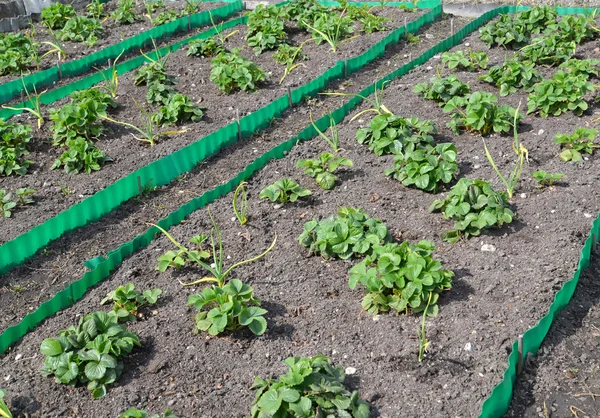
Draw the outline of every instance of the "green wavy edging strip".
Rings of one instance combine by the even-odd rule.
[[[122,178],[90,197],[62,212],[50,219],[0,246],[0,274],[4,274],[12,268],[21,264],[50,242],[58,238],[67,232],[99,219],[139,193],[138,180],[144,185],[152,181],[154,185],[159,186],[169,183],[184,172],[191,170],[197,163],[237,140],[237,125],[233,123],[197,141],[202,144],[198,146],[191,145],[158,160]],[[383,54],[387,46],[398,41],[403,36],[405,28],[401,27],[393,31],[363,54],[346,61],[339,61],[319,77],[303,86],[297,88],[291,92],[293,104],[301,102],[304,96],[313,96],[333,80],[343,78],[346,70],[350,74]],[[285,95],[239,121],[243,135],[251,134],[258,128],[268,123],[273,117],[289,107],[288,99]],[[439,5],[407,25],[408,31],[415,34],[423,24],[434,22],[442,14],[442,7]],[[64,87],[53,93],[64,95],[69,91],[89,87],[92,82],[98,82],[103,79],[99,73]],[[127,71],[145,61],[145,57],[141,56],[119,65],[119,71]],[[196,36],[205,37],[212,36],[213,28]],[[172,50],[178,48],[188,39],[169,46]],[[236,20],[225,23],[225,26],[236,24]],[[158,52],[163,54],[167,51],[166,47]]]
[[[211,24],[209,10],[183,17],[171,22],[147,30],[116,44],[104,48],[82,58],[61,64],[62,78],[77,76],[98,65],[104,65],[110,59],[114,60],[123,53],[127,54],[131,51],[152,45],[152,39],[157,40],[170,37],[179,32],[189,31],[189,27],[195,28]],[[34,86],[40,91],[41,87],[57,82],[61,79],[59,68],[55,66],[0,85],[0,103],[5,103],[23,93],[23,81],[28,91],[33,91]],[[229,3],[224,6],[211,10],[214,15],[229,16],[234,13],[243,10],[243,2],[239,0],[204,0],[208,2],[216,2]]]
[[[59,293],[51,300],[43,304],[33,313],[25,317],[21,323],[6,330],[0,337],[0,352],[2,352],[40,322],[59,311],[68,307],[75,301],[82,297],[89,288],[108,277],[115,268],[127,257],[147,246],[158,232],[157,228],[150,228],[143,234],[107,254],[107,259],[99,258],[90,261],[91,271]],[[200,197],[190,201],[157,224],[165,229],[178,224],[190,214],[232,191],[239,183],[248,179],[274,158],[281,158],[299,142],[317,136],[317,131],[310,125],[298,135],[264,154],[227,183],[205,193]],[[579,280],[581,272],[589,266],[594,237],[600,236],[600,215],[594,222],[581,254],[577,269],[572,279],[563,285],[549,309],[549,313],[542,318],[537,325],[524,334],[523,343],[524,352],[536,353],[541,345],[556,315],[567,306],[573,295]],[[394,72],[360,92],[365,97],[373,93],[387,81],[401,76],[417,66],[425,63],[436,54],[455,46],[470,33],[500,13],[514,13],[515,8],[505,6],[488,13],[465,28]],[[513,345],[508,367],[504,374],[503,381],[494,388],[490,396],[483,404],[480,418],[499,418],[508,411],[516,378],[517,350],[517,341]],[[338,124],[355,107],[363,101],[359,98],[355,98],[333,112],[332,116]],[[329,117],[325,116],[315,122],[321,131],[329,126]],[[583,9],[557,8],[561,14],[570,14],[583,13]]]

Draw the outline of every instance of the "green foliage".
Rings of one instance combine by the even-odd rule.
[[[405,147],[402,152],[395,155],[394,162],[394,167],[386,170],[384,174],[392,176],[406,186],[412,186],[430,192],[437,193],[441,185],[450,183],[456,176],[458,172],[458,166],[456,162],[457,154],[456,147],[450,143],[441,143],[435,146],[428,145],[424,148],[416,148],[414,143],[412,143]]]
[[[491,93],[483,92],[475,92],[466,97],[455,97],[447,102],[444,108],[444,112],[454,112],[448,125],[457,135],[462,130],[474,131],[484,135],[488,135],[493,132],[500,133],[502,132],[507,133],[512,129],[515,122],[518,124],[522,117],[517,110],[505,104],[501,106],[496,105],[498,98]]]
[[[288,44],[280,44],[277,49],[277,51],[273,53],[273,57],[276,63],[289,66],[293,65],[296,60],[306,60],[307,56],[303,55],[299,55],[302,49],[302,46],[295,47]]]
[[[139,20],[140,20],[134,8],[134,0],[120,0],[117,4],[117,9],[111,14],[111,18],[115,19],[116,22],[120,24],[132,24]]]
[[[149,86],[156,83],[163,84],[173,84],[172,78],[167,75],[166,65],[169,55],[164,56],[164,57],[145,63],[135,72],[134,85],[147,85]]]
[[[248,217],[247,219],[248,203],[246,190],[245,188],[246,182],[241,182],[237,187],[234,193],[232,204],[233,210],[236,217],[241,226],[245,225],[247,223]],[[241,195],[241,204],[238,203],[240,198]]]
[[[571,58],[561,64],[559,67],[561,69],[566,73],[573,76],[584,75],[589,78],[591,77],[598,76],[598,65],[600,61],[593,59],[585,59],[583,60],[575,58]]]
[[[496,21],[492,21],[482,28],[480,30],[480,40],[485,43],[489,47],[497,46],[501,47],[516,48],[522,46],[528,42],[530,35],[529,31],[512,16],[510,15],[501,15]]]
[[[450,52],[444,52],[442,55],[442,64],[448,64],[448,68],[452,69],[456,68],[468,71],[477,71],[480,69],[486,69],[488,65],[489,59],[487,55],[484,51],[473,52],[471,48],[466,54],[464,51]]]
[[[63,28],[70,19],[76,17],[76,12],[73,6],[59,3],[55,3],[47,7],[43,8],[41,14],[42,24],[50,29],[54,30],[58,30]]]
[[[593,154],[594,148],[600,148],[600,145],[593,144],[595,137],[598,133],[599,130],[581,127],[576,129],[573,134],[557,134],[555,137],[555,143],[560,145],[563,150],[560,154],[561,160],[567,162],[578,162],[583,161],[582,153]]]
[[[3,217],[8,218],[12,216],[12,211],[18,204],[12,200],[13,195],[5,190],[0,188],[0,213]]]
[[[338,210],[338,216],[324,219],[318,222],[314,219],[305,223],[303,231],[298,240],[301,245],[308,247],[311,254],[318,254],[325,258],[336,257],[342,259],[348,259],[352,257],[363,257],[370,254],[374,246],[384,244],[390,240],[387,227],[381,220],[372,218],[360,209],[343,207]]]
[[[98,37],[102,35],[103,29],[102,24],[97,19],[93,19],[83,16],[76,16],[69,19],[63,28],[55,33],[60,40],[66,41],[81,42],[91,47],[96,44]]]
[[[265,72],[253,63],[240,55],[239,50],[235,49],[231,52],[220,52],[211,62],[211,67],[210,80],[213,81],[220,91],[228,94],[237,89],[250,92],[255,91],[257,87],[257,83],[266,79],[267,75]]]
[[[130,408],[121,414],[120,418],[180,418],[174,414],[172,410],[166,410],[164,414],[160,415],[154,414],[149,417],[147,412],[140,410],[136,408]]]
[[[321,44],[324,41],[330,45],[333,52],[335,53],[338,47],[353,34],[354,30],[353,26],[354,22],[349,16],[345,16],[345,10],[341,10],[340,14],[334,13],[332,11],[320,12],[312,23],[304,21],[302,22],[309,30],[317,45]]]
[[[0,175],[8,176],[12,174],[19,175],[23,175],[27,173],[28,168],[33,162],[24,158],[30,153],[27,150],[27,145],[31,139],[31,127],[28,125],[20,125],[0,118]]]
[[[177,269],[184,267],[185,263],[193,263],[198,261],[196,260],[204,260],[210,258],[210,253],[202,249],[202,244],[209,238],[203,234],[192,237],[189,242],[196,245],[198,249],[192,250],[180,245],[177,251],[170,250],[161,256],[157,258],[158,263],[156,270],[163,272],[167,270],[170,267]]]
[[[354,5],[345,0],[340,1],[340,6],[346,9],[350,18],[355,21],[358,21],[361,25],[361,32],[368,34],[387,30],[386,24],[389,19],[371,13],[372,7],[366,4],[359,6]]]
[[[27,71],[29,65],[33,63],[37,63],[38,57],[38,50],[39,44],[33,41],[28,37],[22,34],[0,33],[0,75],[15,74],[20,74]]]
[[[175,94],[175,91],[167,85],[160,83],[156,82],[150,84],[148,90],[147,96],[146,96],[148,103],[152,104],[165,105],[169,100],[169,98]]]
[[[36,189],[24,188],[18,188],[15,193],[17,197],[19,205],[23,206],[25,205],[34,203],[34,199],[30,196],[32,196],[36,193]]]
[[[399,154],[409,144],[414,144],[418,148],[434,143],[432,135],[437,132],[434,123],[428,120],[421,121],[417,118],[404,118],[388,113],[373,117],[368,128],[361,128],[357,130],[356,137],[357,141],[361,144],[367,144],[370,150],[377,155],[390,154]]]
[[[191,101],[189,97],[179,93],[175,93],[168,97],[163,106],[161,106],[157,113],[152,115],[152,122],[158,125],[164,126],[178,124],[191,121],[194,122],[199,121],[203,115],[202,109]]]
[[[89,3],[86,7],[86,14],[88,18],[100,20],[104,15],[104,4],[99,1],[101,0],[93,0],[93,1]]]
[[[180,17],[178,13],[172,10],[168,10],[160,13],[156,16],[151,18],[151,22],[153,26],[159,26],[176,20]]]
[[[289,202],[295,202],[298,198],[307,196],[312,194],[312,192],[302,187],[291,178],[284,178],[262,189],[259,195],[261,199],[267,198],[273,202],[278,202],[282,204]]]
[[[13,418],[13,416],[10,411],[3,399],[6,394],[4,390],[0,388],[0,416],[4,417],[5,418]]]
[[[420,42],[421,41],[421,37],[417,35],[414,35],[410,33],[407,33],[406,35],[406,39],[409,44],[415,44]]]
[[[117,317],[119,322],[135,321],[138,314],[139,309],[147,305],[154,305],[157,301],[158,297],[163,293],[161,289],[145,290],[142,294],[136,291],[133,283],[128,283],[124,286],[119,286],[108,294],[100,303],[102,305],[108,302],[114,302],[113,311]]]
[[[585,94],[594,92],[594,85],[588,81],[586,75],[571,75],[560,70],[552,78],[544,80],[535,86],[534,91],[528,96],[528,114],[538,112],[538,110],[541,117],[558,116],[570,110],[576,115],[581,116],[584,111],[588,109],[588,105],[584,99]]]
[[[276,48],[287,40],[287,35],[284,29],[284,22],[282,16],[282,9],[273,5],[267,6],[260,4],[252,12],[248,13],[248,18],[246,39],[249,46],[253,48],[256,55],[260,54],[266,50],[271,50]]]
[[[453,75],[452,75],[445,78],[435,77],[430,80],[430,84],[424,83],[416,84],[413,91],[422,97],[429,100],[434,100],[440,102],[443,104],[455,97],[465,97],[470,91],[470,86],[467,84],[460,81]]]
[[[98,103],[100,107],[111,108],[115,108],[119,106],[114,100],[112,95],[104,91],[100,90],[96,88],[90,88],[83,90],[75,91],[69,95],[73,104],[83,104],[89,101],[92,101]]]
[[[68,148],[53,164],[50,169],[53,170],[57,168],[63,167],[66,174],[77,174],[85,171],[88,175],[93,171],[99,171],[105,162],[112,161],[112,159],[106,155],[87,140],[81,137],[77,137],[67,141]]]
[[[556,21],[558,14],[555,8],[550,6],[536,6],[529,9],[530,10],[521,11],[514,16],[517,23],[523,26],[525,30],[528,34],[538,34],[544,31],[549,25],[553,25]]]
[[[116,315],[103,312],[94,312],[81,318],[78,325],[59,332],[59,338],[48,338],[43,341],[40,348],[41,353],[46,356],[41,374],[48,376],[54,375],[57,383],[69,384],[74,386],[78,384],[85,384],[95,400],[106,396],[106,387],[116,381],[122,373],[123,369],[122,359],[128,355],[135,346],[141,346],[138,336],[132,332],[128,332],[126,326],[118,324],[118,319]]]
[[[598,33],[594,16],[580,14],[578,15],[569,15],[561,17],[559,21],[547,26],[544,34],[551,34],[556,33],[561,40],[565,42],[573,42],[577,44],[581,43],[582,41],[594,39]]]
[[[505,223],[512,223],[514,214],[507,206],[507,196],[505,192],[496,192],[487,181],[475,179],[462,178],[452,187],[445,200],[435,200],[429,208],[429,212],[441,211],[446,219],[454,219],[454,230],[442,234],[442,238],[451,243],[457,242],[462,238],[467,239],[471,236],[479,236],[483,230],[496,226],[500,227]]]
[[[392,309],[399,313],[411,311],[415,313],[422,312],[427,308],[427,315],[436,316],[438,312],[437,302],[440,292],[450,289],[454,273],[449,270],[443,270],[440,262],[430,257],[435,248],[433,242],[421,241],[415,246],[406,241],[401,244],[393,243],[375,246],[372,254],[350,269],[349,286],[352,290],[360,283],[367,288],[367,294],[362,302],[363,309],[374,315]]]
[[[318,159],[302,159],[297,162],[297,167],[305,167],[304,173],[314,178],[321,188],[328,190],[333,189],[338,178],[334,173],[339,167],[343,166],[352,167],[353,163],[349,158],[337,157],[328,152],[325,152],[320,155]]]
[[[267,323],[263,316],[268,312],[260,307],[260,302],[253,297],[253,288],[237,279],[232,279],[222,287],[216,285],[205,289],[200,293],[189,296],[188,305],[193,306],[200,311],[195,318],[197,330],[208,332],[211,335],[217,335],[227,331],[234,331],[246,325],[255,335],[261,335],[266,331]]]
[[[144,0],[144,5],[146,9],[149,13],[153,13],[158,10],[165,8],[165,4],[163,0]]]
[[[495,66],[491,67],[488,73],[478,79],[491,83],[500,88],[500,96],[504,97],[516,92],[521,88],[528,92],[532,91],[535,84],[542,80],[535,68],[535,63],[512,59],[507,61],[501,66]]]
[[[305,28],[305,25],[301,22],[314,22],[319,15],[324,12],[327,12],[327,8],[318,3],[316,0],[290,0],[283,8],[283,13],[285,17],[293,21],[297,22],[300,28]]]
[[[533,40],[532,43],[521,49],[518,55],[519,59],[532,62],[539,65],[554,65],[559,64],[571,58],[576,53],[577,44],[572,41],[566,41],[556,32],[551,34],[542,36]]]
[[[202,6],[203,1],[204,0],[185,0],[185,4],[184,13],[187,14],[192,14],[197,13],[200,9],[201,4]]]
[[[289,358],[284,361],[288,368],[287,374],[280,376],[278,380],[256,377],[252,387],[256,392],[255,399],[251,407],[252,418],[282,417],[297,418],[313,417],[370,418],[370,409],[367,403],[359,399],[359,392],[349,392],[344,385],[344,373],[341,367],[336,368],[332,366],[329,359],[323,355],[310,358]]]
[[[99,90],[94,90],[98,93],[92,91],[85,93],[82,92],[75,95],[71,102],[64,105],[58,109],[50,109],[50,114],[49,119],[55,123],[51,128],[53,136],[53,145],[63,145],[77,138],[83,138],[87,140],[95,139],[99,137],[103,130],[100,120],[105,117],[107,108],[106,99]],[[111,102],[112,98],[107,94]]]
[[[532,177],[538,182],[538,188],[549,187],[560,180],[564,175],[564,173],[548,173],[544,170],[540,170],[532,173]]]
[[[210,57],[215,56],[222,52],[224,52],[224,48],[222,44],[218,42],[215,38],[211,37],[212,38],[201,39],[197,39],[191,40],[188,44],[189,48],[186,54],[188,56],[193,56],[202,57],[200,56]]]

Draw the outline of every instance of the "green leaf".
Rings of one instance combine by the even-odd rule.
[[[270,389],[262,395],[257,404],[264,414],[271,416],[275,415],[281,406],[282,400],[277,391],[273,389]]]
[[[51,338],[46,338],[42,343],[40,349],[41,353],[46,356],[56,356],[63,353],[63,348],[59,341]]]

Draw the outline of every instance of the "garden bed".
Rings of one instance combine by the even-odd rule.
[[[553,142],[556,133],[571,133],[579,126],[593,127],[599,112],[594,104],[580,118],[569,112],[557,118],[525,117],[519,130],[519,141],[529,149],[529,159],[510,207],[517,213],[513,223],[452,245],[441,240],[440,234],[453,226],[439,214],[428,213],[427,208],[438,196],[406,187],[384,175],[384,170],[393,164],[393,157],[377,157],[354,139],[358,127],[369,125],[368,113],[353,121],[348,118],[338,125],[342,155],[354,161],[354,166],[340,171],[336,189],[323,191],[295,165],[299,158],[312,158],[329,149],[321,138],[296,146],[284,159],[271,162],[248,182],[249,224],[240,227],[231,208],[231,193],[208,207],[221,229],[228,264],[263,252],[277,234],[277,245],[265,258],[235,270],[236,277],[253,286],[267,313],[269,327],[264,335],[256,338],[247,330],[217,338],[193,334],[195,310],[185,305],[188,297],[203,287],[181,287],[177,280],[188,282],[203,276],[202,270],[190,268],[162,273],[155,270],[157,257],[174,246],[163,236],[127,260],[110,278],[94,288],[79,302],[49,319],[40,327],[23,338],[1,362],[4,375],[9,375],[10,388],[21,395],[10,404],[35,417],[84,412],[93,416],[134,406],[158,412],[170,407],[178,411],[196,410],[206,417],[241,417],[247,415],[254,394],[248,389],[255,376],[279,375],[286,370],[280,361],[290,356],[328,355],[335,364],[349,369],[346,383],[372,405],[373,416],[476,416],[492,388],[501,380],[512,341],[540,319],[559,287],[572,276],[592,217],[599,211],[598,159],[595,155],[575,165],[562,162],[558,157],[560,150]],[[422,364],[417,361],[419,316],[382,314],[374,318],[360,308],[365,289],[348,290],[348,270],[356,261],[325,260],[309,254],[297,241],[305,223],[313,218],[321,219],[335,214],[340,206],[362,207],[368,215],[382,219],[396,241],[432,240],[438,247],[433,256],[454,273],[453,289],[440,295],[438,316],[426,320],[427,337],[431,344]],[[145,319],[129,325],[140,337],[144,346],[125,361],[127,372],[100,403],[92,401],[84,388],[71,390],[39,375],[41,342],[73,323],[77,317],[99,309],[98,303],[111,289],[131,281],[141,290],[158,287],[166,293],[157,306],[145,312]],[[389,85],[382,102],[396,115],[432,120],[438,128],[436,142],[451,142],[459,149],[460,177],[491,179],[495,189],[503,189],[486,157],[480,137],[466,132],[456,136],[445,124],[451,119],[435,102],[422,99],[411,90],[415,84],[429,81],[440,61],[439,56]],[[276,180],[289,176],[314,192],[310,197],[283,207],[257,198],[261,190]],[[485,141],[500,171],[507,173],[515,166],[511,136],[491,135]],[[208,233],[211,226],[207,209],[199,210],[169,232],[180,242],[200,233]],[[566,174],[556,185],[538,190],[530,173],[541,170]],[[498,93],[497,89],[477,79],[475,74],[457,71],[457,77],[474,90]],[[453,50],[486,49],[474,34]],[[527,100],[527,94],[519,91],[499,101],[514,106]],[[504,62],[506,52],[498,48],[489,50],[490,66]],[[281,132],[263,135],[261,141],[274,143]],[[579,49],[582,58],[590,55],[592,42]],[[555,71],[539,68],[541,74],[550,75]],[[369,108],[363,105],[356,112]]]

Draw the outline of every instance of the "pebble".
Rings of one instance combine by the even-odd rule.
[[[375,315],[372,317],[373,321],[378,322],[380,320],[380,316],[379,315]]]
[[[470,46],[470,42],[469,44],[468,42],[464,44],[467,48],[468,47]]]
[[[593,217],[592,216],[592,214],[586,213],[584,213],[584,217],[589,218]]]
[[[482,166],[478,164],[477,164],[472,168],[477,169],[478,169]]]
[[[274,209],[279,209],[283,206],[280,204],[276,204],[278,205],[274,205]]]
[[[464,349],[466,351],[471,351],[472,349],[472,344],[469,342],[465,344]]]
[[[527,197],[526,193],[521,193],[520,196],[523,200],[524,199]]]
[[[538,135],[542,135],[544,132],[543,128],[542,130],[541,128],[538,132]]]
[[[15,361],[17,361],[21,359],[22,358],[22,354],[17,354],[15,357]]]
[[[433,39],[434,37],[434,35],[430,34],[425,34],[426,39]]]
[[[486,252],[494,252],[496,251],[496,247],[493,245],[489,244],[485,244],[481,246],[481,251]]]
[[[356,373],[356,368],[352,367],[347,367],[345,370],[345,374],[348,375],[352,375]]]
[[[433,67],[432,66],[429,66],[425,68],[430,71],[431,70],[433,70]]]

